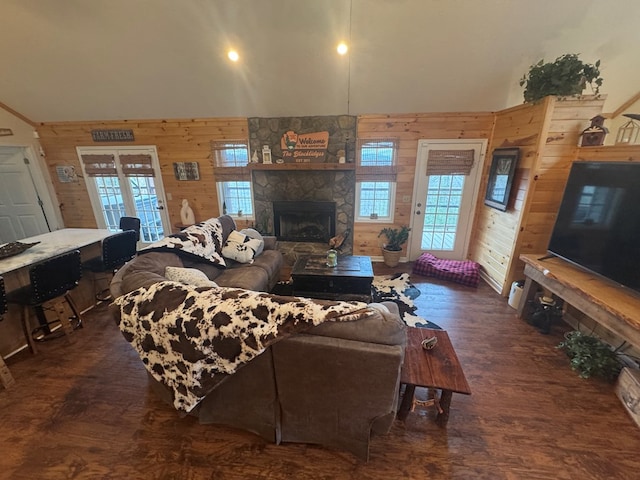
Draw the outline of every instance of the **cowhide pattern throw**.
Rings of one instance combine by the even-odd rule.
[[[220,222],[216,217],[194,225],[190,226],[178,233],[167,236],[162,239],[137,252],[141,254],[153,251],[170,251],[180,255],[193,257],[206,260],[213,264],[225,267],[226,263],[222,255],[222,238],[223,228]]]
[[[279,296],[247,290],[221,287],[195,287],[165,280],[146,288],[141,288],[114,300],[120,330],[140,356],[145,366],[154,378],[168,386],[172,390],[175,409],[188,413],[223,379],[260,354],[270,345],[293,334],[327,321],[352,321],[372,315],[375,311],[362,302],[338,302]]]

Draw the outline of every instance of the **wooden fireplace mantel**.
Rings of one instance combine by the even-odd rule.
[[[284,163],[280,164],[276,163],[271,164],[251,163],[247,166],[251,170],[289,171],[291,170],[302,171],[324,171],[347,170],[355,170],[355,163]]]
[[[518,307],[518,317],[522,316],[528,301],[534,298],[536,290],[536,284],[556,295],[604,327],[636,347],[640,349],[640,295],[578,267],[560,258],[555,257],[542,259],[546,254],[524,254],[519,257],[525,264],[525,284]]]

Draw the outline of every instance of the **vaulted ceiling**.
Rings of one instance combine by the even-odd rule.
[[[613,111],[640,90],[640,0],[320,0],[2,0],[0,7],[0,102],[35,122],[58,121],[249,116],[289,116],[382,113],[473,111],[494,111],[522,103],[522,89],[517,82],[531,64],[543,58],[548,62],[565,53],[579,53],[582,60],[591,64],[600,59],[604,84],[601,92],[608,95],[604,111]],[[349,53],[343,57],[336,54],[336,46],[342,39],[351,45]],[[237,48],[241,59],[234,64],[225,57],[228,47]]]

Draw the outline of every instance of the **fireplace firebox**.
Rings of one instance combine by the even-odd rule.
[[[336,233],[336,203],[327,201],[275,201],[273,204],[274,232],[278,240],[298,242],[328,242]]]

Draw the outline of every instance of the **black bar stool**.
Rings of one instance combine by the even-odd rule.
[[[0,356],[0,380],[3,386],[8,389],[15,383],[15,381],[1,355]],[[6,294],[3,277],[0,276],[0,320],[2,320],[2,316],[7,310],[7,303]]]
[[[30,285],[11,292],[7,296],[8,303],[23,305],[22,322],[25,335],[32,352],[37,354],[36,341],[41,341],[61,336],[59,332],[51,332],[51,325],[60,322],[61,332],[69,341],[73,328],[65,304],[70,308],[78,327],[82,324],[80,313],[69,293],[73,289],[79,284],[82,272],[80,251],[77,250],[58,255],[34,264],[29,271]],[[57,318],[49,323],[46,317],[43,304],[51,302]],[[32,329],[29,320],[31,307],[35,310],[40,325]]]
[[[137,239],[139,242],[140,238],[141,220],[136,217],[121,217],[119,223],[119,228],[124,231],[130,230],[134,230],[137,234]]]
[[[112,275],[128,261],[135,257],[137,253],[137,243],[138,233],[134,230],[129,230],[105,237],[102,242],[102,256],[91,259],[84,263],[82,267],[94,273],[94,291],[95,287],[96,274],[104,273],[108,273]],[[106,288],[96,292],[96,299],[100,301],[107,301],[110,297],[108,285]]]

